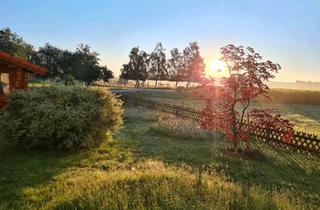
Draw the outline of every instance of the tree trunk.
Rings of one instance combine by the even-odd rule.
[[[157,87],[157,84],[158,80],[156,78],[155,83],[155,87]]]
[[[232,142],[233,140],[234,153],[237,154],[238,154],[238,145],[239,147],[238,142],[238,136],[236,131],[233,131],[233,137]]]
[[[190,83],[188,80],[187,85],[187,89],[189,87],[189,83]]]
[[[238,133],[237,126],[236,115],[234,109],[231,110],[232,118],[232,124],[231,128],[233,136],[232,137],[233,144],[234,148],[234,153],[237,154],[238,154],[239,145],[238,142]]]
[[[136,82],[135,87],[139,87],[139,80],[136,80]]]
[[[175,86],[177,89],[178,83],[178,81],[177,80]]]

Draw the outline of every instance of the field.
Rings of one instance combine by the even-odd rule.
[[[269,146],[255,143],[253,147],[260,148],[261,152],[253,157],[239,159],[230,157],[223,153],[229,144],[221,140],[219,135],[202,132],[197,130],[195,125],[163,114],[135,108],[127,108],[125,115],[125,127],[115,138],[99,148],[81,152],[24,151],[9,145],[1,145],[0,158],[0,209],[95,209],[99,207],[110,209],[126,209],[130,208],[149,209],[163,208],[178,209],[289,209],[312,209],[320,206],[320,192],[318,187],[320,170],[317,158],[303,156]]]
[[[124,119],[125,123],[123,129],[101,146],[88,151],[72,152],[47,151],[39,150],[32,151],[22,150],[13,145],[0,143],[0,209],[95,209],[99,208],[110,209],[293,209],[320,209],[320,166],[318,157],[306,156],[257,142],[252,142],[254,148],[258,149],[255,154],[241,156],[237,158],[228,155],[231,148],[230,143],[223,140],[218,133],[209,133],[198,129],[198,125],[191,121],[186,121],[166,114],[135,107],[125,107]],[[286,116],[293,114],[297,115],[296,121],[300,120],[300,128],[307,127],[308,131],[316,131],[319,127],[319,105],[277,104],[280,108],[287,111]],[[201,101],[191,99],[190,95],[173,91],[153,90],[152,94],[145,92],[136,92],[135,94],[148,99],[194,107],[201,107]]]
[[[263,99],[261,98],[256,101],[252,103],[252,108],[276,108],[288,119],[294,124],[296,130],[314,134],[320,136],[320,91],[289,90],[275,89],[277,90],[271,90],[269,95],[271,98],[271,100]],[[158,101],[164,103],[174,104],[198,109],[202,109],[204,106],[203,100],[198,99],[192,91],[158,90],[157,91],[153,90],[146,90],[139,92],[135,93],[136,96],[151,100]]]

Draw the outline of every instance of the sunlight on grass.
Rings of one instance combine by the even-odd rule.
[[[320,136],[320,105],[301,104],[287,103],[281,103],[274,100],[267,103],[264,99],[263,101],[257,101],[253,102],[249,110],[255,108],[274,108],[278,109],[283,116],[287,118],[293,123],[296,130],[313,134]],[[163,103],[172,104],[186,107],[195,108],[201,110],[204,106],[204,101],[199,99],[200,98],[195,97],[194,90],[187,90],[182,92],[176,91],[145,91],[135,94],[138,96],[150,100],[157,101]],[[300,94],[309,93],[316,94],[317,98],[320,94],[320,91],[295,91],[291,90],[287,93],[293,93],[298,92],[298,96]],[[287,92],[284,90],[271,90],[271,94],[277,96],[279,91],[283,94]],[[316,104],[320,104],[320,100],[314,99]],[[290,95],[285,97],[291,97]]]
[[[68,153],[52,151],[25,151],[9,145],[0,145],[0,171],[2,175],[0,182],[0,209],[129,209],[250,209],[312,209],[320,205],[320,192],[318,188],[320,173],[318,159],[297,154],[264,144],[255,143],[254,147],[262,150],[262,156],[242,159],[235,159],[223,154],[227,146],[222,142],[219,136],[202,133],[200,138],[195,138],[201,131],[194,129],[194,122],[189,122],[169,116],[165,116],[161,113],[137,108],[127,108],[124,117],[125,124],[123,129],[117,133],[114,139],[99,147],[86,151]]]

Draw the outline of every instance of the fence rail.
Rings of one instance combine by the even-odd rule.
[[[251,131],[251,137],[259,141],[273,145],[278,146],[295,151],[301,153],[314,155],[320,157],[320,138],[315,135],[297,131],[294,132],[294,136],[293,140],[289,143],[282,142],[283,134],[281,131],[273,130],[266,128],[258,128],[254,131]],[[131,96],[125,95],[120,96],[126,105],[141,106],[151,109],[156,110],[175,115],[176,116],[193,120],[198,121],[202,118],[199,110],[182,106],[175,105],[158,102],[153,101]]]

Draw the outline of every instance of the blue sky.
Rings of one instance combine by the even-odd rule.
[[[48,42],[61,48],[74,49],[78,43],[87,43],[96,51],[100,53],[101,64],[106,65],[118,74],[122,64],[128,61],[128,53],[132,47],[137,46],[147,51],[151,51],[157,42],[162,41],[168,53],[173,47],[184,48],[190,41],[197,41],[207,64],[219,57],[219,48],[227,44],[232,43],[237,45],[252,46],[265,57],[280,64],[283,68],[276,80],[281,81],[309,80],[320,81],[320,0],[314,0],[297,1],[291,0],[248,0],[208,1],[196,0],[192,1],[184,0],[148,0],[124,0],[120,1],[94,0],[79,1],[71,0],[54,0],[50,1],[38,0],[1,0],[0,13],[0,28],[9,27],[20,35],[27,41],[38,47]]]

